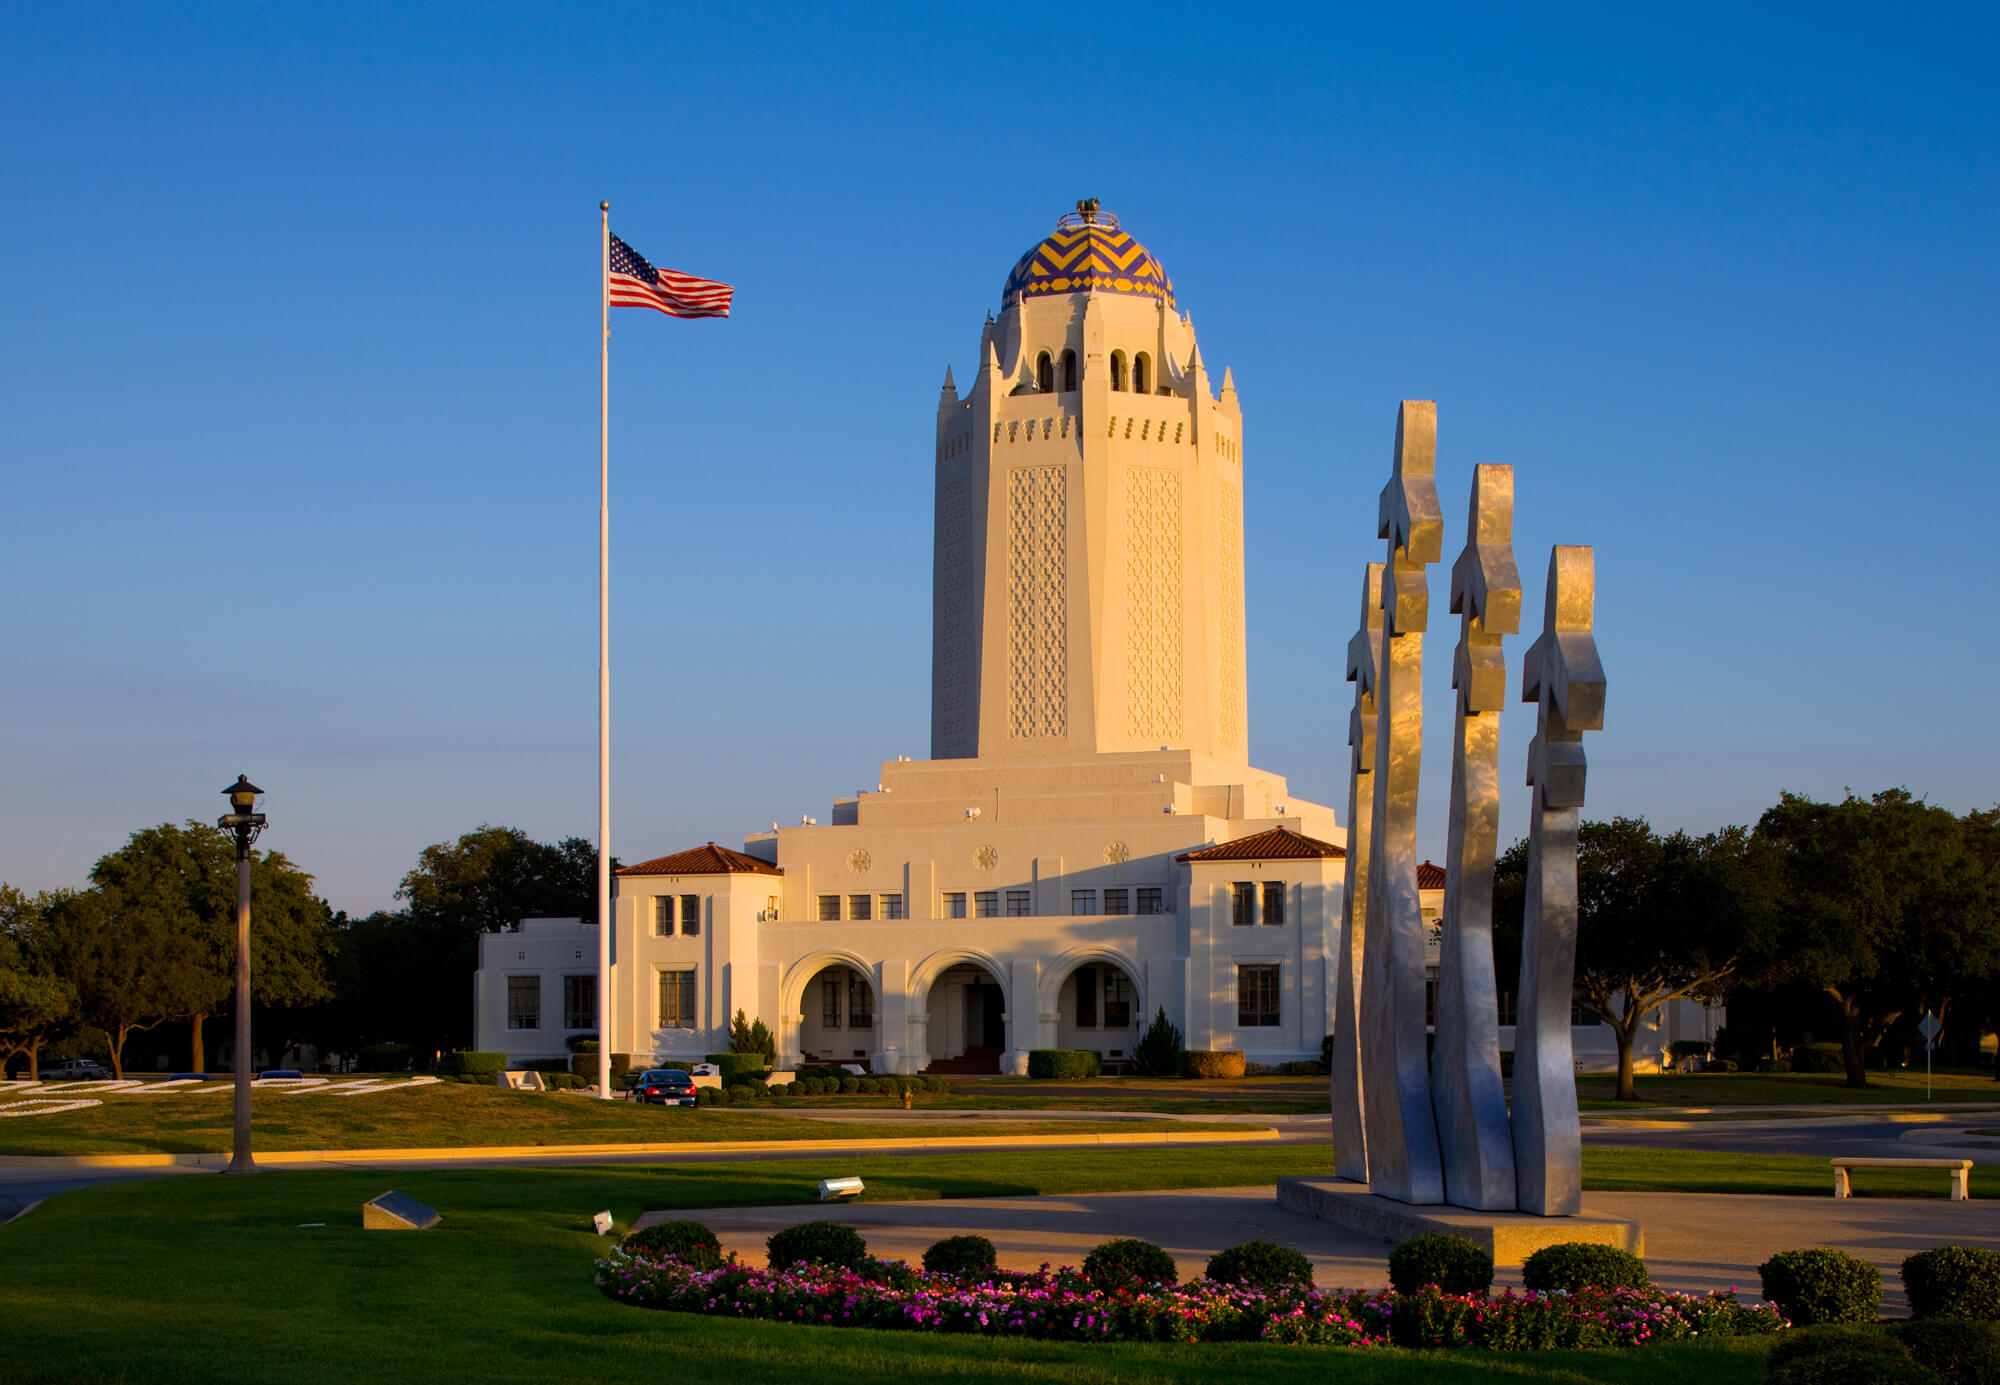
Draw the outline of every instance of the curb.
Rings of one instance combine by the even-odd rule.
[[[300,1166],[421,1161],[477,1162],[542,1157],[564,1158],[661,1154],[858,1152],[872,1150],[914,1148],[935,1150],[978,1149],[996,1146],[1097,1147],[1172,1144],[1237,1144],[1281,1140],[1278,1130],[1266,1128],[1241,1131],[1164,1132],[1018,1136],[1006,1135],[857,1140],[748,1141],[291,1151],[256,1151],[257,1163],[268,1166]],[[47,1169],[132,1168],[225,1168],[232,1157],[226,1152],[196,1153],[142,1153],[52,1156],[0,1156],[0,1168]]]

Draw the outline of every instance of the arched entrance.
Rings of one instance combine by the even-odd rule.
[[[846,963],[833,963],[820,968],[805,984],[799,1000],[799,1051],[801,1063],[864,1063],[880,1047],[875,1032],[880,1014],[879,999],[869,975]]]
[[[1124,959],[1104,954],[1083,956],[1060,975],[1055,987],[1054,1012],[1057,1017],[1055,1046],[1064,1049],[1095,1050],[1102,1055],[1107,1070],[1116,1071],[1128,1062],[1148,1020],[1136,968]]]
[[[962,960],[947,967],[931,981],[927,995],[927,1046],[931,1061],[925,1071],[936,1073],[999,1074],[1002,1056],[1008,1048],[1008,1013],[1005,992],[997,976],[982,963]]]

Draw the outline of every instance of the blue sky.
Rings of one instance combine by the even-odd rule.
[[[548,837],[594,832],[597,205],[654,261],[738,284],[734,319],[686,324],[631,310],[613,316],[614,849],[628,860],[819,813],[898,754],[927,754],[931,424],[944,366],[965,378],[1008,267],[1079,196],[1098,196],[1167,265],[1213,369],[1232,366],[1244,401],[1252,757],[1306,798],[1345,803],[1347,688],[1341,673],[1401,397],[1437,399],[1449,560],[1475,462],[1513,463],[1528,644],[1552,542],[1595,544],[1610,710],[1591,751],[1590,811],[1700,830],[1752,818],[1784,788],[1824,796],[1901,784],[1957,810],[2000,800],[1991,555],[2000,459],[2000,100],[1990,8],[1681,7],[1654,16],[1589,10],[1148,8],[1141,19],[879,5],[629,10],[607,31],[602,6],[10,6],[0,18],[0,467],[6,538],[0,545],[0,877],[33,889],[73,883],[137,827],[221,811],[220,787],[244,771],[270,791],[271,844],[313,871],[338,908],[383,906],[421,846],[489,821]],[[1425,849],[1442,853],[1450,641],[1436,572]],[[1533,726],[1525,706],[1502,723],[1510,780]],[[1503,835],[1522,830],[1525,789],[1508,800]]]

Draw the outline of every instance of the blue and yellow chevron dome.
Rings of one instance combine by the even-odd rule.
[[[1026,297],[1090,291],[1138,294],[1162,299],[1170,309],[1176,306],[1172,282],[1158,261],[1129,234],[1113,227],[1088,224],[1062,226],[1025,254],[1010,273],[1003,290],[1003,309]]]

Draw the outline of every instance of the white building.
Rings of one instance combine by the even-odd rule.
[[[711,843],[620,870],[613,913],[612,1048],[641,1064],[720,1051],[735,1010],[766,1021],[779,1038],[779,1061],[864,1061],[877,1071],[1025,1071],[1030,1048],[1096,1048],[1115,1069],[1162,1008],[1192,1048],[1241,1049],[1254,1063],[1318,1057],[1331,1020],[1330,960],[1337,952],[1345,838],[1331,809],[1290,796],[1283,776],[1249,765],[1243,548],[1243,415],[1228,371],[1216,390],[1164,270],[1111,216],[1085,203],[1017,262],[981,332],[977,375],[962,398],[947,370],[936,417],[931,760],[883,763],[875,791],[835,802],[829,820],[753,835],[739,851]],[[595,923],[530,919],[518,932],[483,936],[477,984],[477,1047],[524,1058],[561,1056],[567,1034],[594,1028]]]

